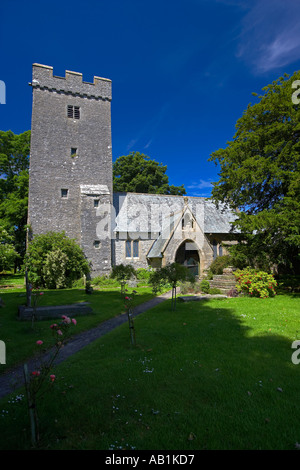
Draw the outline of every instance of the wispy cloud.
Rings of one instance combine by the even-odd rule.
[[[259,74],[291,64],[300,59],[300,37],[299,33],[300,23],[300,3],[296,0],[254,0],[247,3],[249,7],[243,18],[241,25],[241,32],[238,39],[238,50],[236,56],[244,61],[251,66],[254,71]],[[245,7],[245,1],[240,3]],[[218,0],[224,3],[226,0]],[[240,2],[232,2],[237,4]]]
[[[212,182],[210,181],[205,181],[207,180],[200,179],[200,181],[198,182],[194,182],[190,185],[187,186],[188,189],[199,189],[208,188],[212,189]]]
[[[163,120],[167,114],[169,107],[169,103],[165,103],[158,111],[154,117],[150,121],[146,122],[145,126],[139,129],[135,137],[131,139],[127,146],[127,151],[133,150],[136,145],[139,145],[140,149],[147,150],[151,145],[156,136],[159,131],[160,126]]]

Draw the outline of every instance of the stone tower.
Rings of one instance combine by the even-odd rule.
[[[66,235],[75,239],[80,244],[86,256],[92,263],[92,276],[107,272],[111,269],[111,243],[110,236],[98,238],[97,226],[112,203],[112,157],[111,134],[111,80],[94,76],[94,83],[83,82],[81,73],[65,71],[65,77],[53,76],[53,67],[33,63],[33,75],[31,84],[33,92],[29,189],[29,206],[28,223],[30,227],[30,236],[51,231],[59,232],[65,231]]]

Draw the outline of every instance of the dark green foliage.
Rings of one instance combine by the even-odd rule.
[[[219,275],[223,274],[223,269],[229,266],[232,266],[232,260],[230,256],[228,255],[224,255],[222,256],[217,256],[210,266],[209,271],[213,274]]]
[[[113,188],[114,192],[125,192],[148,193],[161,194],[180,195],[187,194],[183,185],[178,187],[169,184],[169,180],[166,174],[167,167],[151,159],[147,156],[138,152],[133,152],[126,156],[121,156],[113,163]]]
[[[112,268],[111,277],[113,279],[115,279],[120,283],[121,287],[121,294],[125,294],[125,289],[126,281],[130,280],[131,277],[135,277],[136,276],[136,272],[133,266],[129,265],[128,265],[118,264],[120,265],[116,265]]]
[[[20,256],[16,258],[20,264],[25,253],[26,241],[26,231],[28,204],[29,161],[30,145],[30,130],[16,136],[12,131],[0,131],[0,217],[4,228],[13,238],[13,244],[17,252]]]
[[[235,135],[225,149],[220,149],[212,154],[210,160],[221,166],[220,179],[214,186],[212,194],[215,200],[227,203],[233,208],[239,209],[238,218],[235,225],[243,234],[238,238],[244,242],[230,249],[231,253],[243,260],[248,264],[255,265],[268,271],[276,264],[279,270],[296,272],[300,264],[299,254],[300,240],[300,173],[299,169],[300,157],[300,105],[292,102],[293,86],[294,81],[300,79],[300,70],[292,76],[285,75],[264,88],[262,96],[256,95],[258,102],[253,105],[249,104],[243,115],[237,122]]]
[[[48,232],[47,234],[35,235],[33,241],[29,243],[28,251],[25,258],[25,268],[27,269],[30,282],[35,286],[51,288],[62,287],[71,287],[73,282],[85,275],[89,274],[89,264],[84,255],[81,249],[74,240],[67,237],[64,232],[59,233],[53,232]],[[60,271],[60,284],[57,286],[57,275],[55,270],[49,268],[49,265],[53,267],[49,260],[62,259],[63,263],[64,269]],[[61,267],[54,263],[54,267]]]
[[[209,293],[210,287],[209,281],[205,279],[203,279],[200,284],[200,289],[202,293]]]

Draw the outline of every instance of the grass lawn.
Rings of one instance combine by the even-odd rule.
[[[6,345],[6,366],[0,365],[0,374],[9,368],[32,356],[36,351],[36,346],[35,342],[39,339],[43,339],[46,346],[52,344],[52,337],[50,327],[57,319],[37,321],[32,329],[31,321],[17,321],[18,306],[26,303],[26,295],[24,287],[20,288],[15,287],[7,289],[0,289],[0,296],[6,306],[0,309],[0,340],[4,341]],[[95,290],[92,295],[86,294],[84,289],[44,290],[44,295],[40,296],[38,306],[43,306],[66,305],[81,302],[89,302],[93,310],[93,315],[81,316],[77,326],[74,330],[78,333],[96,326],[108,319],[125,312],[123,299],[120,294],[120,288],[116,287],[109,290],[105,289]],[[150,287],[140,287],[135,289],[139,292],[134,299],[137,305],[154,297]],[[7,278],[13,284],[19,282],[21,286],[24,283],[24,277],[17,280],[12,276]],[[129,288],[129,293],[133,290]]]
[[[272,299],[238,298],[202,302],[178,303],[175,313],[170,310],[170,300],[135,318],[137,347],[130,346],[128,325],[124,324],[88,346],[55,368],[56,380],[52,389],[45,394],[39,405],[39,412],[42,437],[41,445],[43,449],[126,449],[148,450],[255,449],[293,449],[300,440],[300,366],[292,363],[292,341],[300,338],[299,311],[300,300],[296,295],[279,295]],[[25,399],[15,402],[19,391],[0,401],[1,449],[30,449],[30,431]],[[87,319],[78,317],[78,326]],[[109,301],[102,311],[110,309]],[[117,296],[113,292],[111,299]]]

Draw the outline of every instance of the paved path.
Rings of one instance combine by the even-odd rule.
[[[55,364],[59,364],[92,342],[129,320],[126,314],[123,314],[106,321],[94,328],[84,332],[80,333],[68,342],[60,352]],[[23,364],[15,368],[9,370],[3,374],[0,375],[0,398],[2,398],[24,384],[23,371]],[[134,308],[133,318],[134,317],[152,308],[171,297],[171,291],[156,297]],[[28,360],[27,362],[29,371],[36,366],[36,360]]]

